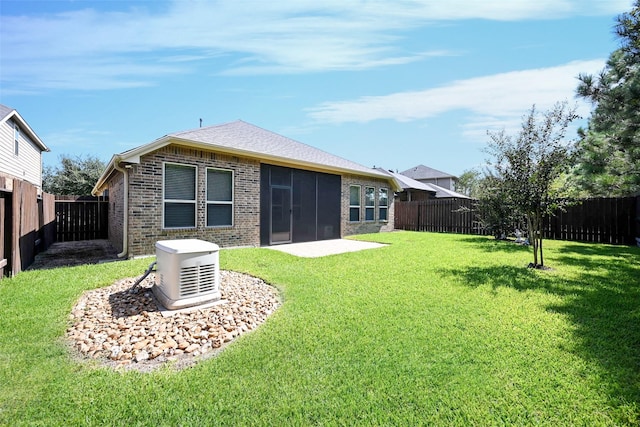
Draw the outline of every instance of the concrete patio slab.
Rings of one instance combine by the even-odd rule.
[[[354,252],[363,250],[383,247],[388,245],[373,242],[369,242],[345,239],[328,240],[309,242],[285,244],[269,246],[268,249],[276,250],[300,257],[313,258],[350,252]]]

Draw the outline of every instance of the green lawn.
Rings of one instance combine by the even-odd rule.
[[[84,290],[105,286],[120,278],[142,275],[150,259],[41,271],[28,271],[0,282],[0,425],[203,425],[586,425],[640,425],[640,248],[545,241],[545,261],[553,271],[538,271],[525,268],[533,256],[528,248],[483,237],[427,233],[397,232],[359,237],[391,244],[384,248],[306,260],[266,249],[222,250],[220,256],[222,268],[254,274],[279,287],[285,303],[263,326],[229,346],[222,354],[181,372],[165,369],[151,373],[118,372],[72,361],[62,339],[71,307]]]

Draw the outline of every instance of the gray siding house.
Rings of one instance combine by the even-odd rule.
[[[42,190],[42,152],[50,152],[49,148],[45,145],[28,124],[16,110],[0,104],[0,176],[6,184],[0,190],[12,191],[13,179],[17,179],[31,183],[37,188],[40,194]]]
[[[215,243],[222,247],[269,245],[340,238],[347,235],[393,230],[393,192],[400,189],[393,177],[245,122],[234,122],[169,134],[152,142],[113,156],[93,190],[94,195],[109,193],[109,239],[121,252],[120,257],[154,254],[156,240],[197,238]]]
[[[404,175],[380,168],[375,168],[395,178],[396,182],[400,185],[402,191],[395,193],[395,201],[422,201],[437,198],[450,198],[469,199],[469,197],[465,195],[443,187],[430,183],[426,183],[415,180]]]
[[[401,174],[417,181],[428,184],[434,184],[448,190],[454,190],[457,177],[448,173],[437,170],[421,164],[404,171]]]

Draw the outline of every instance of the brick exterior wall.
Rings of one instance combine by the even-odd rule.
[[[341,199],[341,216],[342,220],[341,229],[341,235],[345,236],[359,234],[393,231],[394,227],[394,194],[389,182],[372,178],[367,178],[351,175],[343,175],[342,178],[341,190],[342,194]],[[361,195],[360,222],[349,222],[350,192],[350,185],[357,185],[361,186]],[[365,221],[365,187],[374,187],[376,196],[374,221]],[[377,196],[380,188],[384,188],[388,189],[388,221],[379,221],[378,197]]]
[[[128,257],[155,254],[155,243],[159,240],[197,238],[215,243],[222,247],[247,246],[259,246],[259,181],[260,171],[259,162],[218,153],[201,151],[172,145],[160,149],[141,157],[140,164],[134,165],[129,169],[128,244]],[[163,162],[197,166],[196,228],[163,229]],[[206,170],[210,167],[233,170],[234,182],[233,227],[206,227]],[[110,200],[116,200],[116,195],[110,192]]]
[[[123,250],[123,241],[124,201],[124,177],[122,173],[116,171],[108,182],[109,196],[108,223],[108,238],[113,247],[121,251]]]
[[[142,156],[139,163],[129,167],[128,248],[127,256],[131,257],[155,254],[155,244],[158,240],[196,238],[216,243],[221,247],[260,246],[260,164],[258,160],[170,145]],[[343,175],[341,179],[341,236],[393,230],[393,193],[387,181],[348,175]],[[197,186],[196,203],[197,219],[195,228],[163,229],[163,162],[197,166]],[[206,171],[208,167],[234,170],[234,182],[233,227],[206,227]],[[124,208],[123,204],[124,190],[124,181],[122,173],[116,171],[108,183],[109,193],[109,239],[116,249],[122,249]],[[364,222],[364,190],[366,186],[374,187],[377,193],[381,187],[389,190],[388,221],[378,221],[378,202],[376,196],[375,221]],[[361,222],[349,222],[349,188],[351,184],[362,185]]]

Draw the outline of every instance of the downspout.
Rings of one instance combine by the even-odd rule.
[[[120,167],[118,159],[114,163],[114,168],[123,174],[124,178],[124,186],[123,221],[123,235],[122,252],[118,253],[116,257],[121,258],[126,257],[128,250],[128,174],[127,169]]]

